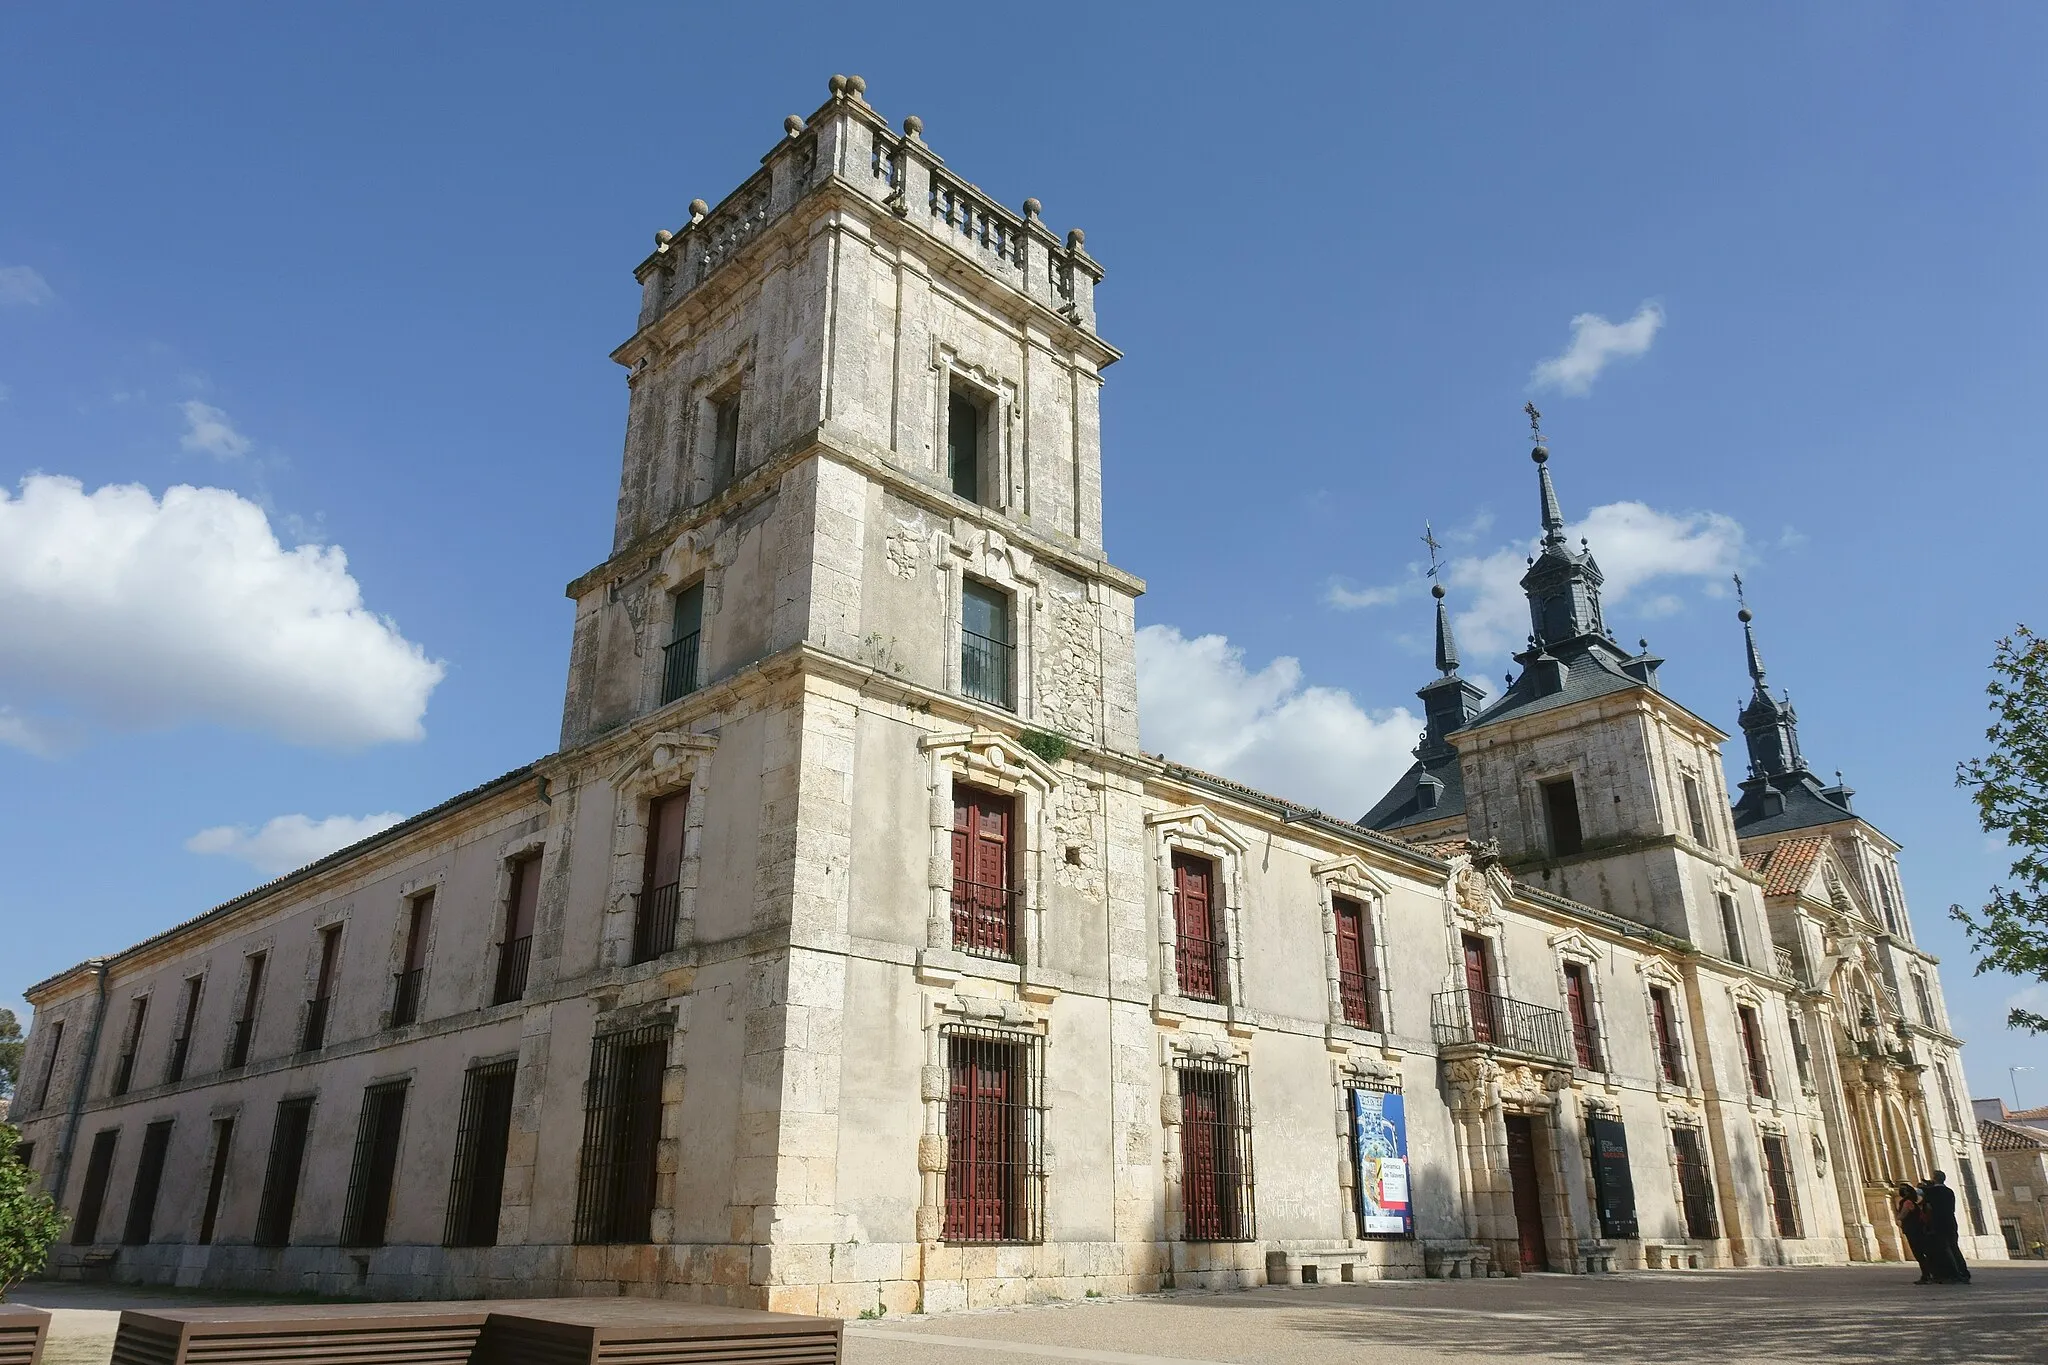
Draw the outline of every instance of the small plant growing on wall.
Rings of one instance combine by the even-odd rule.
[[[1071,747],[1069,740],[1065,736],[1050,732],[1026,728],[1019,736],[1019,743],[1022,748],[1049,764],[1056,764],[1067,755]]]
[[[14,1284],[42,1270],[50,1246],[62,1232],[64,1220],[51,1197],[33,1187],[37,1178],[17,1157],[18,1130],[0,1122],[0,1302]]]

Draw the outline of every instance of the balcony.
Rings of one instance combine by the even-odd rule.
[[[493,1005],[506,1003],[523,998],[526,987],[531,944],[531,934],[506,941],[501,945],[492,1001]]]
[[[1022,895],[1019,888],[956,880],[951,895],[953,947],[962,953],[1001,960],[1015,960],[1017,909]]]
[[[637,963],[651,961],[675,950],[679,932],[680,888],[678,881],[650,888],[642,894],[636,911],[632,962]]]
[[[418,1020],[424,973],[424,968],[414,968],[396,974],[394,999],[390,1023],[393,1028],[409,1025]]]
[[[1007,709],[1015,710],[1013,685],[1015,645],[962,629],[961,690],[966,696]]]
[[[662,649],[663,665],[661,704],[665,705],[691,693],[698,689],[699,665],[698,661],[701,632],[690,632]]]
[[[1439,1047],[1473,1046],[1520,1054],[1568,1065],[1573,1060],[1566,1013],[1488,992],[1455,989],[1432,996],[1432,1034]]]
[[[305,1054],[316,1051],[323,1047],[330,1002],[329,997],[320,997],[307,1002],[299,1051]]]

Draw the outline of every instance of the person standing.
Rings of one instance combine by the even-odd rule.
[[[1898,1187],[1895,1202],[1895,1214],[1898,1224],[1910,1250],[1920,1269],[1920,1278],[1914,1283],[1925,1285],[1936,1281],[1936,1267],[1929,1254],[1929,1240],[1926,1222],[1926,1213],[1917,1188],[1911,1184],[1902,1182]]]
[[[1921,1187],[1922,1206],[1927,1210],[1926,1232],[1929,1242],[1929,1257],[1946,1271],[1935,1278],[1958,1283],[1970,1283],[1971,1275],[1960,1249],[1955,1196],[1947,1184],[1945,1172],[1938,1170]]]

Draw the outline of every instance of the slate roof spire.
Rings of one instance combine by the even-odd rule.
[[[1457,676],[1460,665],[1460,660],[1445,602],[1445,591],[1441,584],[1436,584],[1430,589],[1435,601],[1435,663],[1440,673],[1445,677]]]
[[[1549,454],[1540,429],[1540,414],[1532,403],[1525,406],[1535,440],[1530,456],[1538,468],[1543,536],[1542,546],[1520,583],[1529,601],[1533,641],[1528,656],[1534,658],[1548,648],[1590,635],[1605,636],[1599,592],[1604,578],[1588,547],[1572,552],[1565,533],[1565,522],[1548,466]]]
[[[1734,577],[1740,606],[1737,616],[1743,627],[1747,668],[1753,684],[1750,698],[1738,717],[1749,754],[1751,776],[1769,778],[1806,772],[1798,740],[1796,715],[1788,695],[1773,699],[1765,682],[1765,672],[1753,629],[1753,615],[1746,605],[1746,597],[1739,575]]]

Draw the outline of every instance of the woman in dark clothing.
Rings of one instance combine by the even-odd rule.
[[[1902,1183],[1898,1186],[1895,1207],[1897,1221],[1921,1272],[1916,1284],[1929,1284],[1940,1278],[1935,1272],[1935,1263],[1929,1258],[1932,1248],[1931,1233],[1918,1189],[1909,1183]]]

